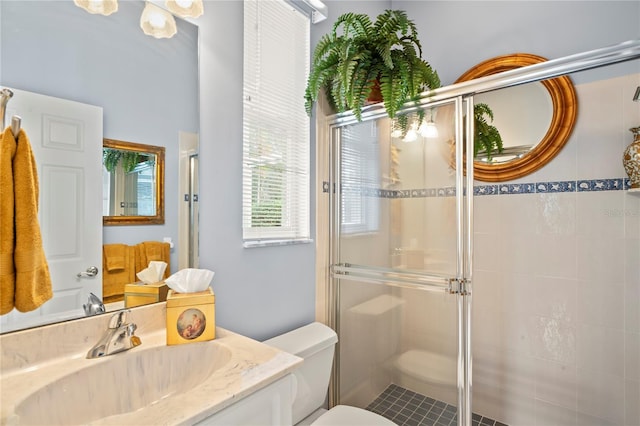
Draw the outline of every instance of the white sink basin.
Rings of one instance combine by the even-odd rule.
[[[105,417],[128,413],[150,406],[165,398],[192,390],[229,362],[231,358],[231,351],[225,346],[219,344],[215,341],[175,346],[158,346],[145,348],[144,343],[137,348],[100,359],[77,360],[85,364],[82,368],[56,379],[34,392],[16,406],[15,412],[19,424],[86,424]]]
[[[141,345],[127,351],[94,359],[86,359],[87,352],[108,326],[109,316],[98,316],[0,335],[0,425],[83,425],[118,426],[164,425],[187,426],[224,414],[233,406],[252,397],[284,379],[302,363],[302,359],[217,326],[215,340],[172,346],[166,346],[166,331],[165,304],[158,303],[137,308],[131,312],[131,321],[139,325],[136,334],[142,341]]]

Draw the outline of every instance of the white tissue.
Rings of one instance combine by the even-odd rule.
[[[185,268],[172,275],[168,278],[165,281],[169,288],[179,293],[192,293],[206,290],[209,286],[215,273],[212,271],[204,269],[199,269]]]
[[[148,284],[155,283],[162,281],[167,265],[167,263],[162,261],[150,261],[149,266],[145,269],[135,274],[144,284]]]

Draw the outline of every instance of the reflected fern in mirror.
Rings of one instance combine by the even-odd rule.
[[[492,123],[494,118],[493,110],[486,104],[482,103],[474,104],[474,127],[475,131],[474,144],[474,159],[480,155],[485,161],[491,161],[494,153],[503,153],[503,141],[499,131]]]
[[[103,203],[103,216],[114,216],[118,215],[131,216],[154,216],[156,211],[155,200],[155,155],[133,151],[126,151],[115,149],[103,148],[104,179],[105,193],[109,194],[109,202]]]
[[[164,148],[153,146],[105,139],[103,146],[103,192],[105,196],[103,200],[103,208],[104,224],[127,224],[164,223],[164,215],[163,191],[164,183]]]
[[[136,167],[139,161],[140,153],[133,151],[132,152],[108,148],[103,148],[103,163],[107,171],[111,173],[115,172],[119,164],[125,173],[131,173]],[[145,161],[149,161],[150,157],[147,155]]]
[[[510,87],[494,91],[476,94],[473,99],[480,104],[485,102],[496,113],[496,126],[499,130],[504,143],[502,153],[493,152],[491,161],[480,151],[474,160],[474,178],[478,180],[498,182],[511,180],[530,174],[544,166],[556,156],[567,142],[576,122],[577,114],[577,98],[574,86],[569,76],[563,76]],[[516,53],[495,57],[479,63],[467,71],[454,82],[458,83],[544,62],[546,58],[526,53]]]

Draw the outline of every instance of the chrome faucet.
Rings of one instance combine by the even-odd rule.
[[[112,316],[109,323],[109,327],[105,333],[98,342],[88,351],[87,356],[88,359],[96,358],[109,355],[128,350],[141,344],[140,338],[134,335],[137,325],[133,323],[127,323],[126,318],[128,311],[123,310]]]
[[[105,307],[102,301],[94,294],[90,293],[88,297],[88,303],[83,305],[86,316],[91,316],[100,314],[105,313]]]

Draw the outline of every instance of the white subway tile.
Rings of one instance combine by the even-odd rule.
[[[574,412],[574,418],[577,405],[577,371],[575,365],[569,365],[540,359],[536,359],[536,398]]]
[[[577,353],[576,360],[578,368],[595,373],[602,373],[614,377],[624,378],[624,332],[620,329],[614,329],[605,327],[580,324],[577,329]]]
[[[591,424],[596,425],[619,425],[623,424],[624,418],[624,396],[625,390],[624,379],[587,368],[578,368],[577,372],[578,382],[578,424],[583,425]]]

